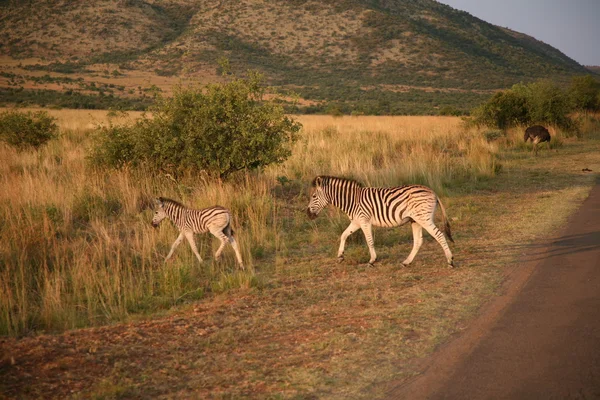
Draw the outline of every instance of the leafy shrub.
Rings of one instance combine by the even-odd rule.
[[[527,102],[527,106],[529,123],[538,123],[548,125],[554,125],[568,130],[573,127],[573,122],[569,119],[568,115],[572,110],[569,100],[566,94],[562,89],[552,82],[548,80],[540,80],[527,85],[519,84],[513,86],[512,91],[524,97]]]
[[[58,133],[58,127],[55,123],[56,119],[48,115],[48,113],[43,111],[37,112],[29,112],[7,111],[0,114],[0,140],[1,140],[21,150],[28,148],[38,148],[46,143],[50,140],[57,137]]]
[[[514,85],[511,89],[496,93],[485,103],[473,110],[472,115],[475,124],[492,128],[505,129],[519,125],[530,125],[536,123],[548,125],[555,125],[564,129],[570,130],[575,128],[575,123],[567,116],[572,110],[567,94],[552,82],[546,80],[542,80],[525,85],[521,84]]]
[[[600,83],[591,76],[586,74],[585,76],[577,76],[572,78],[568,91],[569,99],[573,108],[579,111],[596,111],[600,110]]]
[[[101,125],[97,127],[94,136],[95,144],[91,151],[90,158],[93,163],[117,169],[123,167],[131,162],[136,162],[135,151],[135,143],[137,135],[133,132],[140,128],[139,124],[134,126],[120,125],[114,125],[110,121],[108,126]]]
[[[527,103],[527,99],[522,95],[511,90],[499,92],[494,94],[490,100],[474,110],[472,114],[477,124],[500,129],[505,129],[511,126],[522,124],[527,124],[529,120]]]
[[[460,116],[464,114],[464,112],[460,110],[455,107],[448,105],[447,105],[440,108],[438,114],[441,116]]]
[[[118,168],[126,165],[147,167],[178,175],[186,171],[198,172],[203,171],[213,176],[224,178],[239,170],[260,168],[270,164],[284,162],[291,154],[291,149],[301,125],[285,115],[283,107],[274,101],[263,101],[264,90],[261,76],[251,72],[248,78],[235,78],[224,84],[211,84],[204,87],[176,87],[172,98],[158,98],[152,118],[144,116],[132,126],[107,126],[98,128],[96,142],[91,154],[91,160],[98,165]]]

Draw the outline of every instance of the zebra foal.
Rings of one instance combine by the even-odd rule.
[[[180,233],[178,237],[173,244],[165,260],[165,263],[170,258],[177,247],[182,241],[184,237],[188,240],[193,252],[201,264],[203,261],[197,249],[193,234],[200,233],[210,232],[222,242],[215,254],[215,259],[218,260],[226,244],[230,243],[234,250],[240,268],[244,269],[244,267],[238,245],[233,236],[233,231],[230,224],[231,216],[227,209],[219,206],[215,206],[199,210],[188,208],[176,201],[166,198],[160,197],[155,199],[156,210],[152,220],[152,227],[158,227],[162,220],[166,218],[170,219],[175,226],[179,229]]]
[[[336,206],[346,213],[351,221],[347,229],[343,232],[337,257],[342,262],[347,237],[360,228],[364,233],[370,254],[369,264],[373,264],[376,260],[376,255],[372,233],[372,226],[391,227],[399,226],[411,222],[414,242],[412,251],[402,263],[406,266],[412,262],[423,242],[422,233],[423,228],[440,243],[445,255],[449,266],[453,268],[453,257],[443,233],[434,224],[433,218],[438,203],[442,212],[445,233],[449,240],[453,242],[449,225],[445,210],[437,195],[430,188],[419,185],[410,185],[388,188],[364,187],[356,181],[342,178],[326,176],[318,176],[312,181],[311,198],[307,210],[308,216],[312,219],[316,218],[320,211],[329,204]]]

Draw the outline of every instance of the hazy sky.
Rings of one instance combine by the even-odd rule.
[[[474,16],[490,23],[530,35],[558,49],[571,58],[583,65],[600,65],[600,0],[437,0],[456,9],[465,11]]]

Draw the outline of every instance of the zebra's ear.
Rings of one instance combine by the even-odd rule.
[[[155,204],[157,207],[161,207],[163,204],[163,198],[161,197],[160,197],[153,199],[155,200]]]
[[[313,180],[312,185],[314,187],[320,187],[322,183],[322,177],[320,176],[318,176]]]

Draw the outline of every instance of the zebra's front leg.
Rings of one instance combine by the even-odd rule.
[[[194,236],[193,232],[186,232],[185,235],[191,247],[193,252],[201,264],[203,261],[198,251],[195,243]]]
[[[344,256],[345,244],[348,237],[357,230],[359,229],[360,225],[352,221],[350,224],[342,234],[341,236],[340,245],[337,256],[338,258],[338,262],[342,262],[344,260]]]
[[[168,254],[165,259],[165,262],[167,262],[170,258],[174,252],[175,250],[182,241],[184,237],[184,233],[182,232],[181,231],[178,237],[172,245],[172,246]]]
[[[365,223],[360,226],[363,232],[369,249],[370,255],[369,265],[373,266],[376,260],[377,256],[374,247],[374,241],[372,233],[372,224],[370,223]]]

